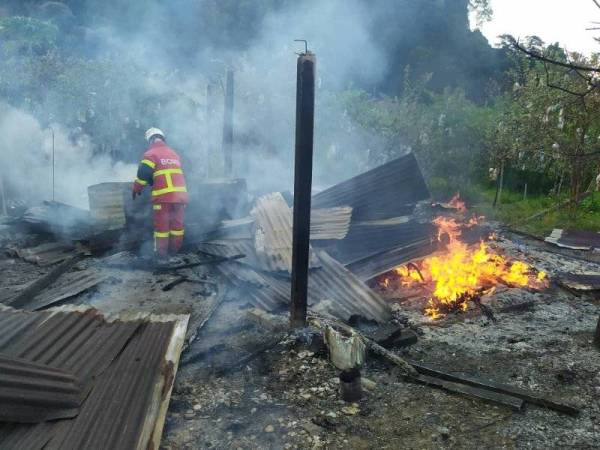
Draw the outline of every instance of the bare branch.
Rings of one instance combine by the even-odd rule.
[[[588,89],[584,92],[573,91],[562,86],[551,83],[550,78],[548,67],[548,63],[544,62],[544,66],[546,77],[546,83],[547,87],[553,88],[568,94],[578,97],[582,99],[589,94],[594,90],[593,86]]]
[[[600,68],[589,67],[571,63],[567,63],[550,58],[547,57],[537,52],[528,49],[519,44],[519,43],[515,41],[511,44],[518,50],[534,59],[538,60],[565,68],[574,70],[578,70],[584,72],[589,72],[600,73]]]
[[[596,6],[600,9],[600,2],[597,0],[592,0]]]

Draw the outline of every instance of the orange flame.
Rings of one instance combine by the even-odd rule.
[[[458,211],[463,213],[467,211],[467,209],[465,203],[460,197],[460,193],[456,193],[454,196],[448,203],[449,206],[458,210]]]
[[[452,218],[438,217],[433,222],[438,228],[438,240],[444,244],[445,249],[443,254],[429,257],[419,263],[420,274],[406,266],[395,268],[395,274],[399,276],[402,286],[409,286],[420,283],[431,286],[432,294],[424,313],[434,319],[438,318],[451,311],[466,311],[469,305],[469,301],[478,298],[498,284],[504,284],[508,286],[542,288],[547,284],[545,273],[536,271],[533,267],[521,261],[510,261],[493,251],[484,241],[476,245],[469,245],[461,241],[461,224]],[[466,226],[471,226],[477,223],[477,219],[471,219]],[[390,282],[386,277],[386,287]]]

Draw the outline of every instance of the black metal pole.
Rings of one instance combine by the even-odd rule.
[[[233,70],[227,70],[224,111],[223,140],[224,167],[225,175],[231,177],[232,171],[233,132],[233,119],[234,97],[234,74]]]
[[[315,55],[308,51],[299,56],[297,64],[297,88],[296,123],[294,199],[293,218],[292,275],[290,321],[291,327],[298,328],[306,326],[309,255],[311,201],[314,127],[315,91],[316,60]]]

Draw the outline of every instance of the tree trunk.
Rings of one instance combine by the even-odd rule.
[[[504,167],[504,159],[501,163],[500,172],[497,178],[496,189],[495,197],[493,203],[493,208],[495,208],[500,202],[503,187]]]

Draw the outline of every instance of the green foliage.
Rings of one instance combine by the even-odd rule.
[[[600,214],[600,192],[595,192],[583,200],[582,200],[580,204],[580,208],[584,213],[589,214]]]

